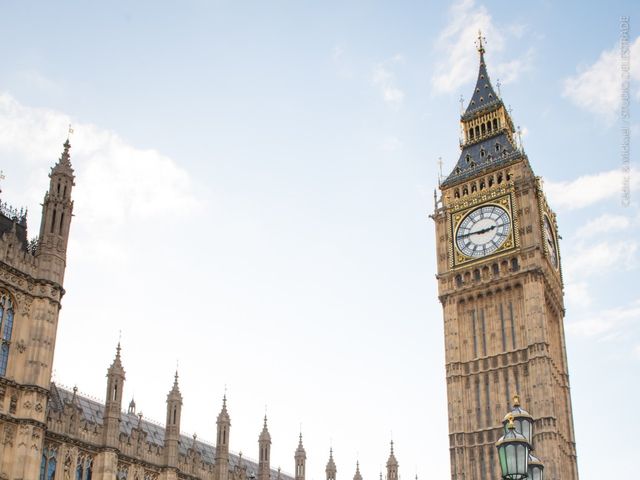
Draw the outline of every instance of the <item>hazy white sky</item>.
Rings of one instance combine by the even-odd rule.
[[[300,424],[308,454],[308,480],[322,480],[331,444],[341,479],[352,478],[358,457],[365,480],[375,480],[387,459],[392,435],[402,477],[447,478],[449,471],[442,319],[436,291],[434,233],[430,219],[439,156],[448,174],[458,156],[459,96],[469,98],[477,72],[476,31],[481,27],[486,37],[489,74],[524,132],[525,149],[559,216],[567,308],[566,331],[581,479],[614,478],[632,471],[632,445],[609,441],[608,437],[628,439],[637,431],[638,418],[617,418],[623,399],[637,397],[640,342],[638,164],[633,162],[631,206],[622,207],[619,50],[620,15],[631,15],[632,58],[640,58],[640,40],[633,20],[639,7],[632,1],[585,7],[581,2],[429,2],[227,2],[208,2],[35,2],[3,3],[0,19],[0,166],[4,172],[2,201],[29,208],[30,235],[37,234],[48,169],[60,154],[69,122],[73,124],[72,162],[76,171],[75,208],[55,362],[56,380],[97,398],[104,397],[105,375],[121,330],[127,401],[133,396],[147,418],[163,421],[166,397],[179,361],[184,431],[212,440],[225,386],[228,391],[232,449],[254,458],[266,404],[273,441],[272,466],[291,472]],[[639,61],[631,64],[631,145],[638,140]]]

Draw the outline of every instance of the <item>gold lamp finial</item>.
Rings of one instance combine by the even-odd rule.
[[[518,394],[515,394],[513,397],[513,406],[516,407],[520,407],[520,398]]]
[[[507,427],[511,430],[515,429],[514,418],[515,417],[511,414],[510,413],[507,417],[508,423]]]

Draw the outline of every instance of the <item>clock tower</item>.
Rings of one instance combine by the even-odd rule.
[[[460,116],[463,133],[460,156],[452,172],[441,184],[434,214],[436,236],[439,298],[443,308],[444,322],[451,478],[455,480],[490,480],[501,478],[495,443],[500,436],[503,412],[510,409],[512,397],[517,394],[535,419],[533,443],[535,455],[544,462],[546,479],[578,480],[575,443],[563,322],[564,312],[562,271],[558,246],[556,217],[546,200],[541,179],[535,176],[526,154],[516,141],[514,125],[502,100],[492,87],[485,62],[481,36],[478,45],[480,65],[476,86],[466,111]]]

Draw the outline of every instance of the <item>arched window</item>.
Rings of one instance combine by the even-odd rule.
[[[50,233],[54,233],[54,228],[56,223],[57,213],[56,209],[54,207],[52,221],[50,231]]]
[[[519,270],[519,266],[517,258],[512,258],[511,261],[511,270],[513,271],[517,271]]]
[[[462,277],[459,273],[455,278],[456,286],[458,287],[462,286],[463,282]]]
[[[55,476],[56,469],[57,459],[56,460],[57,451],[49,446],[45,446],[43,450],[40,472],[40,480],[53,480]]]
[[[10,295],[4,292],[0,294],[0,376],[5,376],[7,367],[11,341],[14,317],[14,307]]]
[[[498,129],[498,123],[497,119],[493,119],[493,129],[496,130]]]

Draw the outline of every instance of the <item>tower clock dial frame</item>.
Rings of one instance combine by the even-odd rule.
[[[552,215],[545,211],[542,214],[542,231],[544,250],[551,264],[556,270],[560,270],[560,262],[556,228],[555,223],[552,219]]]
[[[514,249],[518,246],[517,228],[517,221],[513,214],[511,192],[497,197],[476,202],[453,211],[450,218],[451,219],[450,266],[453,268],[485,260],[490,257],[503,254]]]

